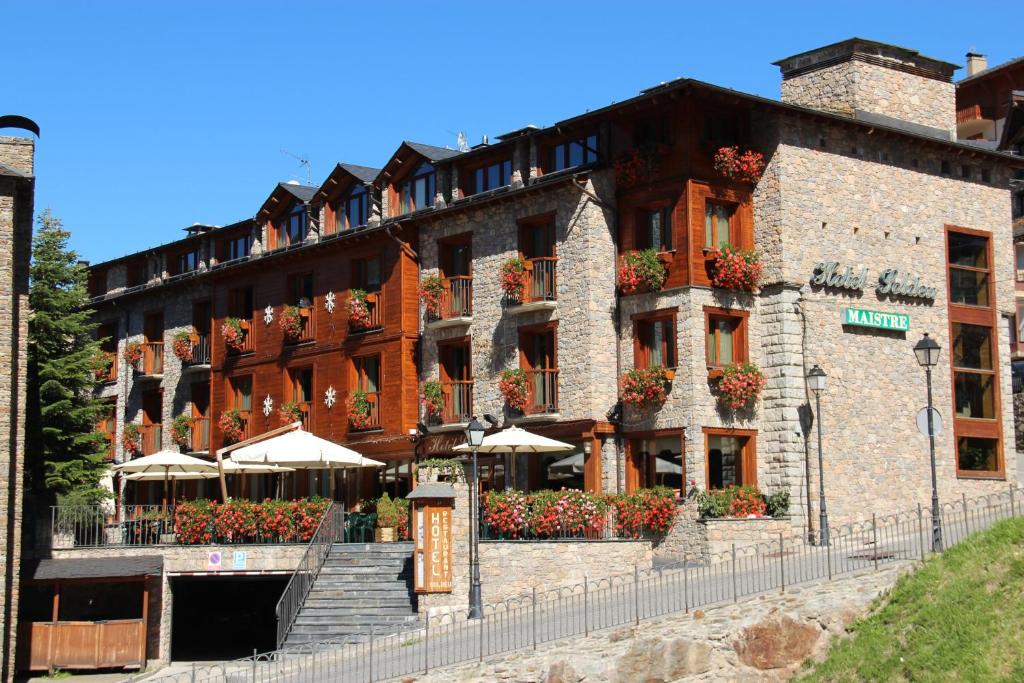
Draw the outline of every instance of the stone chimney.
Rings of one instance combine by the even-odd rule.
[[[926,57],[913,50],[853,37],[844,41],[788,57],[773,63],[780,68],[783,78],[781,97],[783,102],[840,114],[885,125],[905,126],[918,132],[955,140],[956,117],[955,110],[955,87],[951,79],[957,65]]]
[[[987,56],[979,53],[971,52],[966,53],[967,71],[967,77],[973,76],[988,68]]]
[[[34,140],[30,138],[9,136],[0,136],[0,164],[26,176],[32,176],[34,172]]]

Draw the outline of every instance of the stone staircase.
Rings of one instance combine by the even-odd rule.
[[[412,542],[397,543],[334,544],[285,641],[284,646],[327,640],[362,640],[373,634],[379,635],[397,631],[419,620],[412,583]]]

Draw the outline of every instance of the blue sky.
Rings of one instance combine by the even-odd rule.
[[[96,262],[179,238],[192,222],[225,224],[253,215],[278,181],[306,178],[304,170],[283,149],[311,159],[313,184],[319,184],[337,161],[380,167],[403,139],[454,147],[458,130],[465,131],[471,143],[530,124],[543,125],[632,96],[641,89],[682,75],[773,98],[778,96],[779,76],[773,60],[855,35],[914,48],[925,54],[959,64],[970,48],[987,54],[992,65],[1023,54],[1018,26],[1007,5],[978,6],[969,17],[964,2],[633,2],[356,2],[74,2],[8,1],[0,5],[0,22],[20,29],[4,32],[6,69],[0,79],[0,112],[28,115],[43,129],[37,152],[37,211],[48,207],[63,219],[81,256]]]

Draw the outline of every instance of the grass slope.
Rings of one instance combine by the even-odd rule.
[[[927,563],[915,573],[902,577],[889,595],[870,616],[853,624],[853,637],[834,644],[827,659],[799,680],[807,682],[886,681],[1024,681],[1024,519],[1011,519],[975,535]]]

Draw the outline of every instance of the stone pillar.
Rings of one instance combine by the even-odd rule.
[[[450,481],[455,491],[452,518],[452,593],[441,593],[419,594],[418,609],[421,614],[434,615],[469,609],[470,568],[470,489],[467,483],[472,474],[471,465],[465,465],[465,475],[461,481]],[[432,468],[417,468],[417,482],[422,483],[437,482],[441,472]]]

